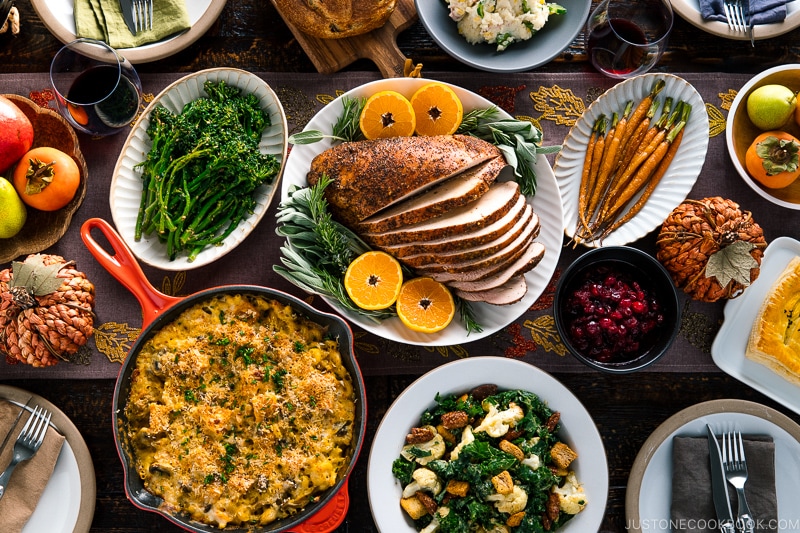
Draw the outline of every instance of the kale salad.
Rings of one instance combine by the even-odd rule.
[[[412,520],[416,529],[424,533],[460,533],[474,531],[493,533],[531,533],[557,530],[585,508],[588,500],[571,466],[578,454],[559,438],[560,414],[552,410],[535,394],[521,390],[499,391],[495,385],[487,384],[460,395],[435,395],[436,405],[422,414],[418,425],[410,429],[399,457],[392,462],[392,474],[404,486],[400,505]]]

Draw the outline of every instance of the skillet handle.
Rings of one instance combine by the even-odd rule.
[[[348,482],[345,480],[338,491],[328,503],[307,519],[300,524],[292,528],[293,533],[329,533],[333,531],[341,525],[347,513],[349,506],[349,499]]]
[[[165,295],[154,288],[149,282],[135,257],[114,228],[105,220],[98,218],[90,218],[84,222],[81,228],[81,236],[84,243],[90,252],[101,265],[136,297],[142,307],[143,323],[143,328],[150,324],[159,314],[174,303],[180,300],[180,298]],[[105,237],[114,251],[113,255],[109,254],[91,235],[92,229],[98,229]]]

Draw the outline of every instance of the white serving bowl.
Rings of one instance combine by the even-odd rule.
[[[763,132],[750,121],[746,108],[747,97],[756,89],[767,84],[779,84],[787,86],[796,93],[800,90],[800,64],[787,64],[771,68],[754,76],[739,90],[728,113],[726,128],[726,141],[729,155],[737,172],[749,187],[760,196],[777,205],[791,209],[800,210],[800,178],[789,186],[781,189],[766,188],[750,176],[746,169],[745,162],[746,151],[757,135]],[[800,128],[791,117],[782,129],[800,139]]]
[[[113,220],[117,230],[137,258],[142,262],[162,270],[177,271],[197,268],[209,264],[231,251],[249,235],[265,214],[278,188],[287,156],[287,123],[283,108],[276,94],[263,79],[247,71],[231,68],[215,68],[197,72],[184,77],[171,84],[155,97],[135,123],[122,149],[114,170],[110,191],[110,205]],[[262,108],[269,116],[271,124],[264,132],[259,146],[262,153],[274,155],[281,162],[281,169],[270,184],[261,186],[256,193],[256,208],[252,214],[240,222],[236,229],[218,246],[207,246],[191,263],[185,255],[179,255],[174,261],[169,259],[165,246],[156,235],[145,235],[138,241],[133,237],[142,193],[141,173],[134,167],[144,160],[151,146],[151,142],[146,132],[149,125],[150,114],[156,106],[162,105],[174,113],[180,113],[184,105],[197,98],[205,95],[203,85],[208,80],[216,82],[223,81],[258,97]]]

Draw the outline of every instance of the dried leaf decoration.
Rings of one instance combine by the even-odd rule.
[[[726,118],[722,115],[721,111],[712,104],[706,102],[705,106],[709,119],[709,137],[714,137],[724,132],[726,128]]]
[[[137,339],[141,332],[140,328],[132,328],[126,324],[114,322],[107,322],[96,328],[94,335],[95,344],[99,352],[103,353],[111,362],[115,362],[122,363],[125,359],[130,350],[133,341]]]
[[[583,113],[585,109],[584,101],[575,95],[570,89],[563,89],[556,84],[551,87],[540,86],[539,90],[530,94],[535,109],[543,113],[542,119],[550,120],[559,125],[563,125],[572,126]]]
[[[751,269],[759,267],[759,263],[754,259],[750,253],[756,246],[752,243],[744,241],[737,241],[724,247],[709,257],[705,273],[707,277],[715,277],[721,286],[726,286],[732,279],[738,282],[745,286],[750,286],[750,275]]]
[[[64,281],[56,275],[67,262],[59,262],[49,265],[45,265],[43,256],[38,254],[28,258],[25,262],[15,261],[11,264],[14,277],[8,285],[12,287],[27,287],[34,296],[42,296],[53,293],[60,288]]]

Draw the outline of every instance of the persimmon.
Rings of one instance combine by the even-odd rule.
[[[751,177],[768,188],[777,189],[786,187],[794,182],[800,175],[800,140],[787,132],[774,130],[759,134],[746,151],[745,160],[747,170]]]
[[[44,211],[55,211],[67,205],[75,195],[80,183],[80,171],[78,166],[70,156],[62,151],[51,147],[37,147],[27,152],[20,160],[13,173],[13,184],[23,202],[31,207]]]

